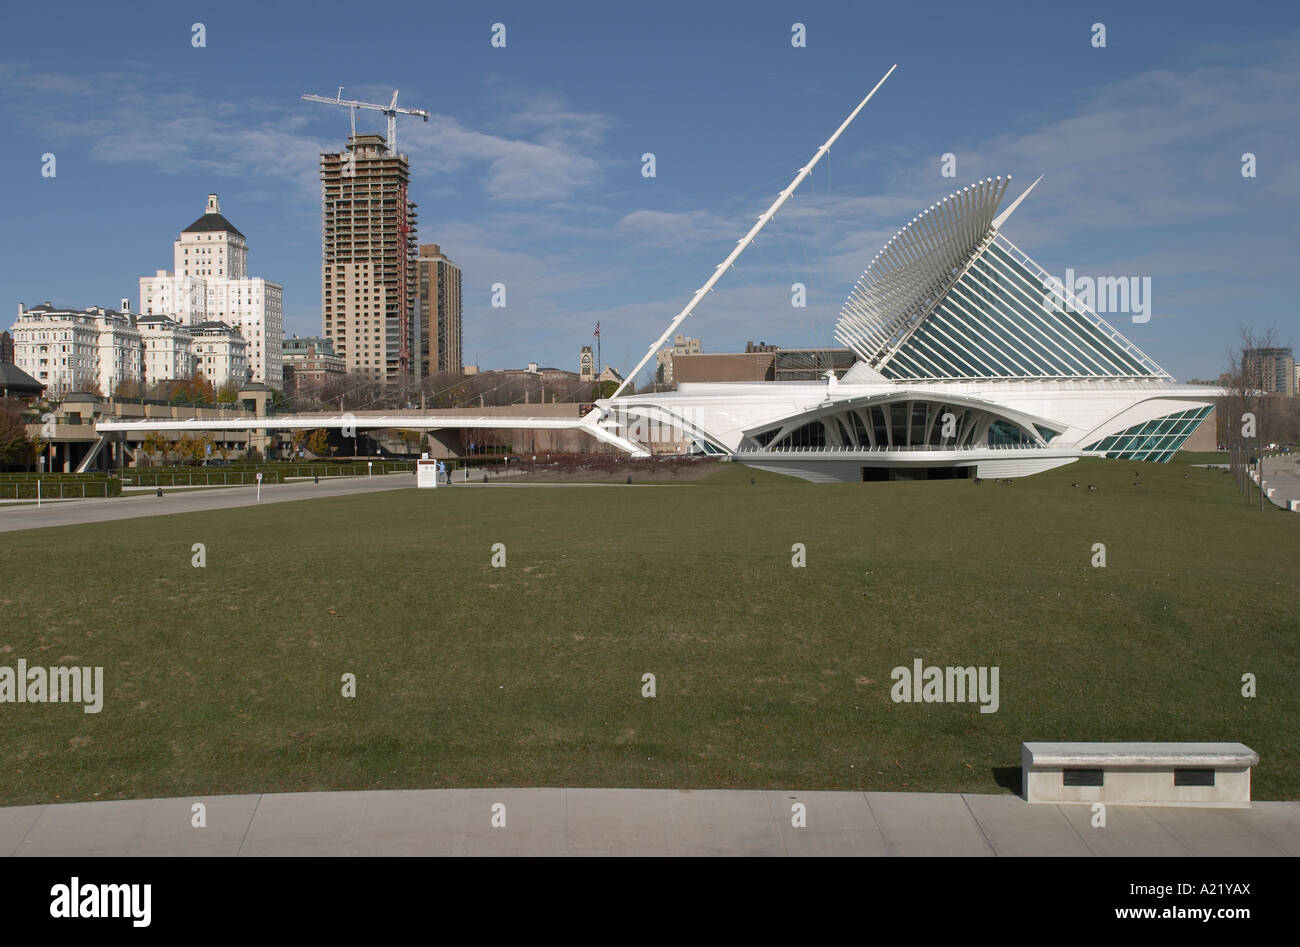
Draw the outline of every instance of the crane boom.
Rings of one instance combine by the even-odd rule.
[[[353,100],[331,99],[327,97],[310,94],[306,94],[300,97],[304,100],[357,108],[367,108],[387,112],[391,111],[397,113],[421,116],[427,120],[430,114],[427,110],[400,108],[392,106],[374,103],[367,103]]]
[[[431,114],[426,110],[397,107],[398,90],[394,91],[391,102],[387,105],[379,103],[368,103],[355,100],[342,100],[341,95],[341,86],[335,99],[313,94],[305,94],[301,96],[302,100],[310,101],[356,109],[369,109],[383,112],[388,118],[388,136],[387,147],[390,152],[396,153],[396,115],[401,114],[418,116],[428,123]]]
[[[894,64],[844,121],[830,138],[821,146],[811,160],[801,169],[790,185],[780,193],[775,201],[758,219],[756,223],[718,267],[706,283],[696,292],[683,310],[674,318],[658,341],[652,344],[637,366],[629,373],[611,396],[615,398],[626,388],[672,334],[693,311],[702,299],[711,289],[808,175],[813,168],[889,77],[896,68]]]

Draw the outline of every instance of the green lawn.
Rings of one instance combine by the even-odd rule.
[[[1300,647],[1297,588],[1300,517],[1247,505],[1223,473],[1189,467],[1089,460],[1009,484],[967,481],[815,485],[726,465],[702,483],[646,487],[417,489],[7,534],[0,541],[0,664],[105,665],[107,699],[97,716],[72,705],[0,704],[0,804],[270,791],[503,786],[570,786],[1007,791],[1024,740],[1240,740],[1260,752],[1256,798],[1300,799]],[[982,715],[977,704],[891,702],[891,668],[932,663],[1000,667],[1000,710]],[[340,696],[343,673],[358,675],[356,699]],[[207,568],[191,567],[191,544],[206,544]],[[807,545],[807,568],[791,568],[793,543]],[[1258,697],[1240,696],[1244,672],[1257,675]],[[506,544],[507,568],[491,567],[492,544]],[[1092,568],[1093,543],[1106,544],[1107,568]],[[645,672],[656,674],[657,698],[640,696]]]
[[[1194,452],[1189,451],[1178,451],[1174,458],[1174,463],[1199,464],[1226,464],[1230,462],[1231,456],[1229,452],[1223,451]]]

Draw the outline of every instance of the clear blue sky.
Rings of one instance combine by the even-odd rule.
[[[411,156],[421,243],[439,243],[464,272],[465,361],[491,368],[538,362],[572,369],[600,319],[605,362],[628,370],[768,203],[892,63],[900,66],[825,161],[684,328],[711,352],[734,351],[750,339],[793,345],[828,345],[840,304],[881,244],[917,212],[961,184],[1008,172],[1019,186],[1046,177],[1004,230],[1052,274],[1151,276],[1154,317],[1140,326],[1116,316],[1115,325],[1178,379],[1217,376],[1238,323],[1274,324],[1285,341],[1300,343],[1295,295],[1300,174],[1300,16],[1294,3],[568,3],[254,3],[10,4],[0,45],[0,113],[8,133],[0,161],[6,226],[0,229],[0,299],[13,315],[19,302],[115,306],[124,295],[138,303],[138,277],[171,266],[171,243],[217,191],[225,214],[249,237],[251,273],[284,284],[286,333],[319,334],[320,211],[317,154],[343,145],[348,111],[299,101],[304,92],[386,101],[396,87],[402,104],[432,111],[433,121],[399,120],[399,147]],[[808,285],[808,308],[790,307],[790,283]],[[490,308],[490,286],[506,283],[508,308]],[[1257,155],[1258,177],[1241,177],[1242,153]],[[943,153],[957,155],[956,179],[940,176]],[[56,154],[57,177],[41,178],[41,155]],[[790,45],[793,22],[806,24],[807,48]],[[1092,23],[1106,24],[1106,49],[1091,46]],[[492,23],[506,24],[506,48],[491,47]],[[361,129],[383,131],[383,116],[362,112]],[[191,46],[192,23],[206,24],[206,48]],[[654,152],[658,176],[643,178],[640,157]]]

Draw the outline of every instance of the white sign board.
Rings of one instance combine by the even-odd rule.
[[[438,484],[438,461],[420,459],[417,463],[417,488],[436,488]]]

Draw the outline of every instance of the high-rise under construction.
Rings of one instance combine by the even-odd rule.
[[[408,200],[409,167],[406,155],[392,152],[381,135],[353,134],[344,153],[321,154],[322,204],[322,334],[333,343],[336,354],[342,357],[347,371],[386,384],[406,384],[413,375],[415,354],[413,349],[416,290],[416,204]]]

